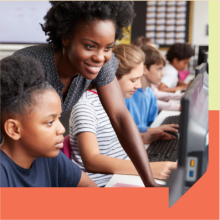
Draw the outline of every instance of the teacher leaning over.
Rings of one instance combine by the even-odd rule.
[[[15,52],[14,55],[21,54],[40,61],[46,75],[46,79],[56,90],[61,98],[62,106],[62,115],[68,112],[76,103],[90,84],[91,82],[96,88],[102,104],[109,117],[115,131],[121,144],[135,166],[141,178],[146,186],[157,186],[153,178],[145,148],[138,130],[133,120],[124,103],[123,97],[115,75],[118,65],[118,61],[112,52],[112,48],[116,39],[121,39],[123,35],[122,28],[126,28],[130,26],[135,15],[133,8],[133,2],[122,1],[120,2],[110,1],[112,2],[100,1],[95,2],[87,1],[83,2],[75,1],[61,1],[51,2],[52,6],[44,18],[45,22],[42,26],[43,31],[49,36],[47,40],[49,44],[29,47]]]

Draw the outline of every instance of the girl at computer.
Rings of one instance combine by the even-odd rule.
[[[45,76],[42,68],[39,62],[21,55],[16,56],[12,56],[2,59],[0,63],[1,67],[1,130],[4,136],[3,142],[0,146],[1,182],[1,187],[56,187],[97,186],[93,181],[64,155],[59,149],[62,148],[64,139],[63,134],[65,130],[59,120],[61,113],[61,102],[57,93],[51,85],[45,81]]]
[[[121,39],[123,36],[123,28],[127,28],[131,25],[134,15],[133,2],[127,1],[62,1],[53,1],[51,7],[44,18],[46,23],[42,25],[43,32],[50,37],[47,40],[50,44],[40,45],[25,48],[16,52],[14,55],[22,54],[40,62],[46,75],[46,81],[52,85],[60,96],[62,105],[62,115],[71,110],[91,83],[96,87],[102,104],[108,115],[119,139],[136,168],[143,181],[145,186],[158,186],[153,178],[147,155],[144,149],[143,143],[139,135],[139,132],[135,124],[124,103],[118,83],[115,77],[115,73],[118,67],[118,61],[112,52],[112,48],[116,39]]]
[[[138,175],[138,173],[131,161],[124,159],[128,156],[121,146],[125,143],[120,143],[114,130],[111,124],[111,122],[103,107],[96,89],[91,89],[87,91],[73,108],[70,119],[70,141],[72,152],[72,160],[94,180],[98,186],[105,186],[112,176],[112,174],[125,174]],[[140,79],[143,74],[143,65],[145,57],[143,51],[139,48],[133,45],[119,45],[112,48],[115,55],[119,61],[119,67],[116,73],[123,97],[131,97],[137,89],[141,87]],[[167,179],[171,170],[172,169],[176,168],[177,164],[173,162],[154,162],[150,164],[154,178],[161,179]],[[142,137],[144,143],[148,144],[157,139],[171,139],[172,136],[158,129],[156,133],[146,132],[146,133],[136,135]],[[115,106],[118,103],[114,103]]]

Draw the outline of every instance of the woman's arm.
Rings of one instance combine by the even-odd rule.
[[[125,151],[133,163],[137,170],[145,186],[149,187],[154,186],[158,186],[154,180],[153,177],[145,148],[141,137],[136,125],[125,104],[117,79],[115,78],[112,82],[104,86],[98,87],[97,90],[102,104],[105,110],[108,115],[112,125],[117,135],[119,140]]]

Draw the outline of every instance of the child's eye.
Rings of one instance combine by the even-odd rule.
[[[51,126],[52,126],[53,120],[48,122],[47,121],[46,125]]]
[[[95,45],[85,45],[86,48],[90,50],[96,47],[93,46]]]
[[[137,81],[135,80],[131,80],[133,83]]]

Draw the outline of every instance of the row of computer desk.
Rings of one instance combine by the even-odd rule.
[[[208,139],[209,135],[208,116],[208,74],[202,64],[200,69],[205,71],[200,71],[188,88],[181,100],[181,112],[177,111],[161,111],[156,119],[152,124],[151,127],[157,127],[164,123],[164,118],[167,124],[171,123],[180,125],[176,140],[157,141],[150,145],[145,145],[148,156],[150,162],[163,161],[178,161],[178,168],[172,171],[167,181],[155,180],[160,185],[169,187],[170,207],[204,174],[207,169],[208,163],[208,148],[209,144]],[[140,177],[132,175],[122,175],[114,174],[106,186],[107,187],[130,187],[135,186],[139,187],[144,186]]]
[[[126,184],[127,184],[135,186],[144,186],[144,185],[140,177],[141,176],[131,175],[126,175],[114,174],[106,186],[107,187],[112,187],[119,183],[125,185],[120,185],[122,186],[126,186]],[[166,118],[170,116],[179,115],[180,115],[180,111],[172,111],[162,110],[158,115],[154,122],[152,123],[150,127],[155,128],[155,127],[159,127],[164,120]],[[191,81],[194,77],[193,75],[189,75],[185,80],[184,82],[187,83]],[[155,181],[159,184],[164,185],[167,183],[163,180],[161,180],[155,179]],[[180,103],[180,100],[172,100],[168,101],[171,102]],[[149,146],[149,144],[147,144],[146,143],[145,148],[146,150]],[[175,92],[178,93],[180,93],[180,91]],[[126,159],[129,160],[129,158]]]

